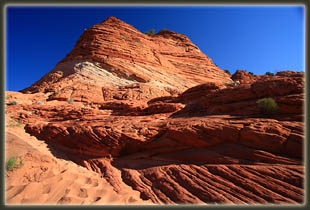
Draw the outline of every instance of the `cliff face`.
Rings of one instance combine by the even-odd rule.
[[[304,202],[304,124],[303,120],[304,84],[303,74],[291,71],[280,72],[273,76],[260,75],[255,76],[240,70],[230,77],[219,69],[185,36],[169,31],[163,31],[151,36],[144,35],[131,26],[115,18],[111,18],[85,31],[72,51],[48,74],[35,84],[20,93],[8,92],[6,114],[12,118],[23,122],[25,131],[57,150],[65,153],[70,160],[100,174],[119,195],[125,187],[139,193],[140,198],[158,204],[298,204]],[[279,111],[272,115],[263,115],[257,103],[262,98],[273,98],[278,105]],[[9,105],[9,100],[17,100],[18,104]],[[69,98],[76,99],[73,103],[65,102]]]
[[[63,60],[58,63],[54,69],[30,87],[23,90],[22,93],[52,92],[53,94],[50,99],[65,100],[69,98],[73,98],[77,101],[95,101],[100,102],[112,99],[142,99],[176,94],[196,85],[209,81],[221,81],[226,82],[231,81],[230,77],[212,63],[211,59],[204,54],[184,35],[169,31],[162,31],[155,35],[145,35],[133,27],[114,17],[110,17],[101,23],[91,27],[83,33],[73,49]]]

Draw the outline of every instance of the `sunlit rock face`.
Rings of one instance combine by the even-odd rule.
[[[162,31],[155,35],[145,35],[130,25],[114,17],[110,17],[101,23],[93,26],[88,29],[83,33],[71,52],[61,61],[56,65],[54,69],[30,87],[23,90],[24,93],[48,92],[54,92],[50,99],[60,99],[72,98],[79,101],[96,101],[101,102],[110,99],[114,97],[118,99],[149,99],[161,96],[167,96],[182,92],[189,88],[204,82],[220,80],[224,82],[231,81],[230,77],[221,70],[184,35],[169,31]],[[110,97],[106,97],[107,93]]]
[[[164,31],[148,36],[116,18],[112,17],[99,24],[95,25],[84,32],[72,51],[49,73],[30,87],[20,92],[7,92],[6,104],[12,99],[21,103],[6,106],[6,113],[13,119],[24,122],[26,132],[56,149],[65,153],[70,160],[97,173],[111,185],[116,193],[120,194],[125,187],[138,192],[141,199],[157,204],[301,204],[304,200],[304,124],[303,120],[304,80],[302,73],[290,71],[280,72],[273,76],[260,75],[256,76],[240,71],[231,77],[212,63],[211,59],[202,53],[186,36],[169,31]],[[278,106],[278,112],[271,115],[262,114],[257,101],[264,98],[273,98]]]

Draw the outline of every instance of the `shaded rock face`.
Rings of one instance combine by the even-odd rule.
[[[140,32],[130,25],[114,17],[111,17],[106,20],[89,28],[83,33],[73,49],[65,58],[56,65],[54,69],[30,87],[23,90],[22,93],[53,92],[49,100],[65,100],[72,98],[78,101],[95,101],[100,102],[112,99],[136,99],[138,100],[180,93],[190,87],[209,81],[231,81],[231,79],[220,69],[204,54],[184,35],[169,31],[163,31],[155,35],[148,36]]]
[[[122,192],[122,186],[126,185],[139,192],[142,199],[158,204],[297,204],[304,202],[304,124],[303,120],[304,80],[301,73],[291,71],[273,76],[253,76],[243,72],[238,72],[230,78],[213,64],[186,36],[169,31],[161,31],[156,35],[148,36],[141,33],[129,25],[115,18],[110,18],[100,24],[96,25],[85,31],[71,53],[64,59],[48,74],[32,86],[22,92],[34,92],[30,94],[7,92],[9,96],[6,103],[12,98],[18,101],[23,98],[22,102],[15,105],[7,105],[5,113],[13,119],[22,121],[28,133],[66,153],[70,159],[78,164],[98,173],[111,184],[116,193]],[[262,115],[257,104],[257,100],[268,97],[274,98],[279,107],[279,112],[274,115]],[[240,80],[240,85],[228,85],[234,80]],[[38,96],[44,104],[33,104]],[[75,98],[75,103],[66,103],[67,98]]]

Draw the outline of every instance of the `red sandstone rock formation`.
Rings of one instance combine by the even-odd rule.
[[[275,76],[270,77],[266,76],[267,77],[262,77],[255,82],[248,84],[244,83],[236,86],[223,88],[223,85],[218,85],[214,83],[206,83],[187,90],[179,96],[179,100],[176,100],[187,104],[187,108],[182,111],[184,112],[188,111],[192,112],[195,110],[201,113],[212,114],[220,114],[247,115],[256,115],[260,113],[260,111],[257,105],[257,100],[263,98],[267,98],[269,97],[274,98],[280,108],[280,114],[293,114],[296,116],[303,113],[303,104],[304,98],[303,94],[304,90],[303,83],[303,78],[298,76],[281,77]]]
[[[93,26],[88,29],[83,33],[73,49],[66,57],[56,65],[54,69],[30,87],[23,90],[24,93],[49,92],[53,93],[48,100],[66,100],[70,98],[80,101],[102,102],[107,100],[116,99],[150,99],[150,98],[180,93],[190,87],[209,81],[219,81],[228,82],[232,80],[220,69],[204,54],[184,35],[169,31],[163,31],[151,36],[143,34],[133,27],[114,17],[110,17],[101,23]]]
[[[105,102],[94,108],[81,105],[77,103],[57,105],[49,101],[42,105],[19,104],[6,107],[12,118],[23,120],[27,132],[63,151],[75,162],[103,175],[116,192],[121,192],[120,183],[126,184],[141,193],[141,199],[149,199],[155,203],[233,203],[237,204],[250,203],[303,203],[303,148],[304,140],[302,116],[303,79],[299,77],[276,77],[259,80],[251,84],[245,84],[235,87],[226,87],[218,83],[206,83],[188,90],[178,97],[162,97],[151,100],[147,103],[140,101],[115,101]],[[279,104],[280,112],[276,115],[267,117],[259,114],[255,101],[260,98],[273,96]],[[210,107],[219,107],[212,113]],[[280,102],[287,105],[282,106]]]
[[[239,81],[241,85],[242,84],[247,84],[252,83],[257,80],[258,77],[261,77],[259,76],[255,76],[244,70],[237,70],[231,77],[231,79],[235,81]]]
[[[113,187],[116,192],[121,192],[122,186],[126,185],[141,193],[141,198],[157,204],[199,204],[204,203],[219,204],[295,204],[304,202],[304,153],[303,92],[304,80],[299,72],[279,73],[275,76],[251,76],[238,72],[232,79],[241,81],[240,85],[232,86],[227,83],[232,81],[224,72],[216,67],[207,56],[203,55],[196,46],[192,44],[186,36],[169,31],[150,36],[144,35],[129,25],[115,18],[110,18],[100,24],[96,25],[85,31],[71,53],[64,59],[48,74],[35,84],[23,91],[36,94],[6,93],[17,100],[23,95],[30,100],[39,94],[45,98],[43,104],[23,103],[7,106],[6,113],[12,118],[23,122],[27,132],[57,149],[66,153],[71,160],[91,170],[101,174]],[[271,116],[262,115],[259,111],[256,100],[271,96],[279,104],[279,113]],[[75,98],[75,102],[71,104],[63,101],[68,98]]]

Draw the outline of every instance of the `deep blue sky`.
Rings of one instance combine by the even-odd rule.
[[[9,6],[6,11],[7,16],[6,23],[6,90],[18,91],[31,85],[55,67],[55,65],[71,51],[84,29],[101,22],[110,16],[114,16],[128,23],[143,32],[154,28],[156,32],[163,28],[187,35],[191,40],[195,44],[221,68],[230,70],[232,74],[238,69],[244,69],[255,74],[264,74],[268,71],[272,72],[286,70],[304,71],[304,6],[198,6],[166,7],[168,6],[132,7],[127,6],[121,7],[33,7],[25,7]]]

